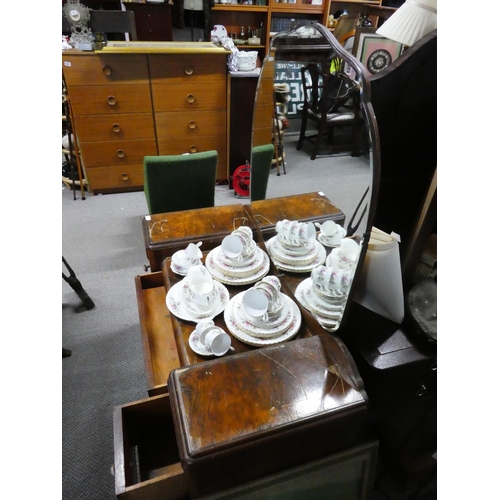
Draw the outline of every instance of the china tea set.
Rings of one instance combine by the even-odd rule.
[[[299,307],[289,296],[281,292],[281,282],[277,276],[266,276],[270,268],[270,257],[254,242],[252,228],[241,226],[223,239],[220,245],[209,251],[203,265],[202,260],[201,242],[196,244],[190,243],[187,248],[173,254],[170,265],[173,272],[184,277],[167,292],[166,303],[169,310],[180,319],[197,323],[189,339],[189,345],[195,353],[205,356],[222,356],[232,349],[230,336],[221,328],[214,324],[213,319],[223,311],[226,328],[235,338],[251,346],[267,346],[290,340],[295,336],[301,325],[301,315]],[[311,272],[311,276],[300,283],[295,293],[296,300],[315,316],[325,329],[335,329],[340,321],[355,268],[360,246],[353,240],[345,237],[346,231],[332,220],[314,224],[284,219],[275,224],[277,234],[266,243],[266,247],[276,267],[283,270],[301,273]],[[231,298],[225,285],[254,285]],[[325,247],[333,248],[328,256]],[[321,230],[317,236],[316,227]]]

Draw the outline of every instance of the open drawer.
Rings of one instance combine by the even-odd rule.
[[[155,499],[186,500],[190,498],[186,476],[180,463],[168,393],[116,407],[113,414],[114,444],[115,492],[119,500]]]

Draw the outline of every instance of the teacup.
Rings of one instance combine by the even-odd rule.
[[[216,297],[216,291],[214,288],[213,278],[203,264],[191,266],[188,270],[186,278],[190,292],[189,299],[198,308],[205,311],[211,308]]]
[[[275,276],[267,276],[255,284],[254,288],[265,293],[269,303],[267,311],[269,314],[273,314],[279,311],[283,307],[283,302],[281,298],[281,284],[279,279]]]
[[[213,320],[203,320],[205,321],[198,322],[195,328],[195,332],[199,335],[200,342],[204,345],[204,337],[208,331],[216,326]]]
[[[198,242],[197,244],[189,243],[185,250],[185,253],[190,263],[194,263],[196,261],[201,259],[203,255],[201,250],[200,247],[202,244],[202,242]]]
[[[325,262],[327,266],[335,266],[343,269],[346,268],[353,268],[356,264],[360,249],[360,247],[354,239],[348,238],[343,238],[340,242],[340,247],[331,251]]]
[[[221,249],[225,256],[231,259],[238,259],[242,257],[244,250],[244,244],[241,238],[236,235],[232,233],[223,239],[221,245]]]
[[[232,232],[232,236],[237,236],[242,242],[243,246],[243,250],[242,255],[246,257],[250,255],[254,249],[253,240],[253,234],[252,229],[247,226],[241,226]]]
[[[215,325],[204,329],[200,337],[200,342],[208,348],[213,354],[217,356],[221,356],[228,352],[230,348],[231,344],[231,339],[229,335],[221,328]]]
[[[352,280],[353,271],[349,269],[341,269],[337,267],[321,266],[316,266],[311,273],[311,278],[315,286],[325,293],[332,292],[337,292],[346,293],[348,290]]]
[[[176,252],[172,255],[172,261],[174,265],[178,267],[180,271],[186,272],[191,266],[201,264],[202,252],[199,247],[201,246],[202,242],[200,242],[197,244],[190,243],[186,249],[180,250]]]
[[[346,231],[343,227],[337,224],[331,220],[327,220],[322,224],[316,223],[316,227],[320,228],[320,234],[322,238],[324,238],[325,242],[334,245],[338,245],[341,239],[345,237]]]
[[[295,245],[312,243],[316,238],[316,232],[312,223],[304,223],[297,221],[290,221],[285,219],[276,223],[276,231],[280,240],[291,243]]]
[[[269,305],[269,300],[265,292],[254,287],[248,289],[243,296],[242,302],[245,310],[250,316],[257,318],[267,319],[267,313]]]

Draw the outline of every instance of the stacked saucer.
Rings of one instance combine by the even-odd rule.
[[[273,276],[268,276],[247,291],[239,293],[230,300],[224,311],[224,317],[226,325],[230,333],[243,343],[254,346],[266,346],[288,341],[296,335],[301,325],[301,315],[298,307],[293,300],[279,291],[281,286],[277,277]],[[249,306],[245,298],[257,290],[263,290],[260,284],[268,285],[278,290],[273,301],[266,301],[264,308],[259,312]]]
[[[323,291],[317,286],[313,282],[312,278],[308,278],[299,284],[295,292],[295,296],[302,306],[314,315],[323,328],[329,331],[335,331],[339,326],[343,313],[347,299],[347,293],[333,290]]]
[[[316,232],[313,223],[301,223],[297,221],[290,221],[285,219],[276,224],[277,235],[265,243],[275,265],[280,269],[293,272],[308,272],[317,266],[323,264],[326,258],[326,249],[316,239]]]
[[[221,245],[210,251],[206,258],[205,263],[208,270],[215,280],[228,285],[244,285],[254,283],[260,280],[268,273],[270,265],[269,257],[256,243],[252,238],[252,233],[250,228],[243,226],[224,239]],[[238,240],[233,238],[238,238],[244,242],[240,247],[238,244]]]

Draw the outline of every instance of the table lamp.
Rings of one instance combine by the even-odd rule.
[[[408,0],[375,32],[378,34],[407,46],[412,45],[437,27],[437,0]]]

